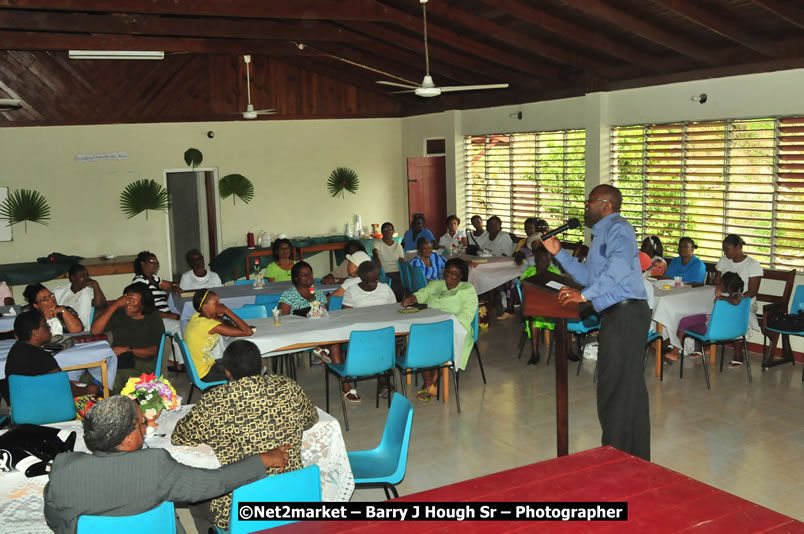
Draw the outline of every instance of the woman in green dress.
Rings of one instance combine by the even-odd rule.
[[[555,324],[552,319],[539,316],[526,317],[525,329],[531,339],[532,353],[527,365],[535,365],[540,362],[539,341],[541,330],[554,330]],[[525,270],[521,276],[522,280],[541,273],[546,270],[560,275],[560,270],[551,264],[551,259],[549,254],[542,246],[533,251],[534,265]]]
[[[458,369],[464,370],[474,343],[474,336],[472,324],[478,309],[478,298],[474,286],[468,282],[469,265],[461,258],[453,258],[446,262],[443,272],[443,280],[433,280],[425,287],[404,299],[400,304],[404,307],[417,303],[427,304],[431,308],[454,314],[467,333],[462,350],[460,362]],[[422,371],[424,386],[417,394],[417,399],[425,403],[437,394],[436,386],[440,369]]]

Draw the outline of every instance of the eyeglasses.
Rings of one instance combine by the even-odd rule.
[[[149,260],[145,262],[147,263],[154,264],[158,266],[160,264],[158,260]]]
[[[586,203],[590,203],[596,201],[598,201],[606,203],[610,203],[611,202],[607,200],[602,198],[588,198],[590,199],[586,200]]]
[[[43,298],[36,301],[36,303],[42,303],[47,301],[53,298],[55,298],[55,295],[51,293],[49,295]]]

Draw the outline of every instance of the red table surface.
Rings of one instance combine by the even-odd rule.
[[[569,522],[523,521],[418,521],[409,523],[388,521],[303,521],[264,531],[274,533],[372,533],[376,532],[457,533],[463,534],[544,531],[556,532],[667,533],[687,532],[742,533],[804,533],[804,523],[783,515],[670,470],[632,456],[610,447],[602,447],[402,497],[397,501],[428,502],[463,502],[468,501],[491,502],[573,502],[623,501],[628,503],[628,521]]]

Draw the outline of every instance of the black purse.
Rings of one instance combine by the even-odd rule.
[[[767,326],[776,330],[781,330],[793,332],[800,332],[804,331],[804,314],[791,314],[783,312],[776,312],[770,316],[767,322]]]
[[[47,343],[42,344],[42,349],[52,353],[57,353],[67,349],[72,348],[75,344],[75,340],[73,337],[61,335],[54,335],[51,340]]]

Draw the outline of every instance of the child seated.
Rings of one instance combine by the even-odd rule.
[[[536,365],[540,361],[539,346],[539,338],[542,329],[549,330],[554,330],[555,324],[552,319],[536,316],[526,318],[525,329],[531,339],[532,353],[527,365]],[[546,270],[560,275],[560,270],[551,264],[551,256],[542,246],[533,250],[533,255],[534,265],[525,270],[520,279],[524,279],[539,274]]]

